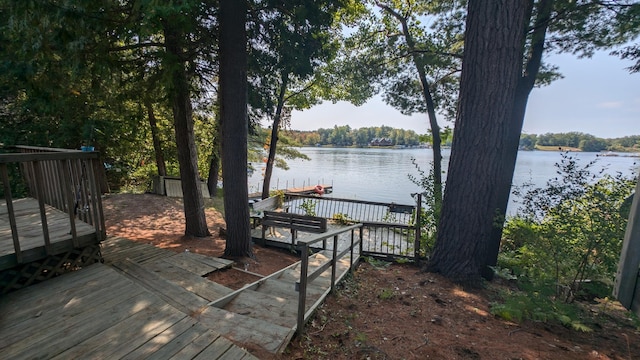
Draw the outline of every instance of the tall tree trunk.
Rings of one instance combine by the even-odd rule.
[[[440,211],[442,202],[442,166],[441,139],[440,128],[437,122],[435,107],[429,83],[426,76],[425,65],[422,60],[417,54],[416,49],[415,42],[409,30],[406,17],[405,17],[385,4],[377,3],[378,6],[386,11],[397,19],[401,23],[403,32],[409,52],[411,53],[412,59],[418,73],[423,97],[425,101],[432,137],[433,167],[434,185],[433,193],[435,198],[434,202],[436,214]]]
[[[160,140],[159,136],[159,132],[154,111],[153,106],[150,100],[146,99],[145,102],[145,106],[147,110],[148,118],[152,136],[152,140],[154,149],[155,157],[156,164],[159,176],[167,176],[165,161]]]
[[[525,68],[518,82],[513,109],[505,142],[505,150],[503,154],[503,169],[496,181],[497,185],[495,197],[497,202],[495,225],[492,231],[488,245],[488,249],[482,276],[490,281],[493,277],[493,272],[491,268],[497,264],[497,260],[507,208],[511,191],[512,182],[516,164],[520,138],[521,134],[529,96],[534,86],[542,61],[545,40],[554,0],[540,0],[536,5],[536,19],[534,25],[531,44]],[[529,0],[529,4],[526,15],[526,20],[528,23],[534,6],[533,0]],[[529,29],[527,25],[524,30],[525,37]]]
[[[288,84],[288,73],[283,73],[281,80],[282,82],[279,90],[277,107],[272,126],[269,148],[269,152],[266,165],[263,184],[262,199],[265,199],[269,197],[270,182],[275,161],[277,146],[278,136],[284,104],[285,95]]]
[[[208,179],[207,180],[207,184],[211,199],[212,198],[217,197],[218,188],[217,186],[219,178],[220,164],[220,145],[219,143],[220,133],[217,126],[216,129],[216,134],[213,141],[213,146],[210,163]]]
[[[225,217],[227,228],[226,246],[224,255],[230,257],[254,257],[251,245],[251,239],[249,215],[247,174],[247,148],[248,130],[247,107],[247,70],[246,31],[245,27],[247,11],[247,0],[221,0],[219,17],[220,29],[219,51],[220,57],[220,76],[219,81],[222,142],[222,158]]]
[[[502,171],[503,152],[505,148],[504,140],[508,132],[518,80],[520,76],[523,36],[526,7],[526,0],[469,0],[463,62],[460,87],[460,100],[445,192],[436,245],[426,269],[440,273],[456,282],[475,285],[479,284],[482,270],[487,254],[489,237],[493,228],[497,202],[494,197],[495,191],[495,180]]]
[[[204,206],[197,165],[197,153],[194,136],[192,110],[188,77],[185,67],[185,63],[182,59],[183,40],[180,32],[170,20],[163,22],[166,49],[169,55],[165,65],[170,73],[170,80],[169,97],[172,104],[181,183],[182,187],[185,218],[185,236],[204,237],[210,235],[205,218]]]

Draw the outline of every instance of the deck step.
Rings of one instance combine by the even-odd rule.
[[[183,252],[181,253],[176,253],[172,256],[162,259],[165,261],[192,273],[202,276],[217,270],[224,268],[230,268],[234,262],[230,260],[210,258],[200,254],[188,252]]]
[[[260,284],[255,290],[261,292],[277,296],[297,299],[299,294],[295,289],[295,282],[279,280],[275,278],[269,278]],[[314,301],[320,297],[324,293],[326,289],[315,284],[311,283],[307,288],[307,299]]]
[[[175,265],[167,260],[172,258],[166,258],[150,262],[144,265],[144,267],[165,279],[209,301],[215,300],[234,291],[233,290],[217,283],[210,281],[205,278],[183,268]]]
[[[279,325],[286,327],[292,327],[296,325],[297,307],[297,298],[277,296],[268,294],[258,291],[247,290],[240,293],[223,307],[224,310],[257,319],[261,319]]]
[[[244,315],[238,314],[225,310],[209,306],[204,309],[199,313],[195,317],[200,323],[222,334],[227,338],[237,343],[243,343],[256,345],[270,352],[275,353],[282,351],[294,333],[291,328],[278,325],[261,319],[257,319]]]
[[[113,266],[132,278],[143,286],[157,295],[168,303],[187,314],[191,314],[197,311],[208,303],[207,300],[191,292],[187,291],[182,287],[172,282],[149,270],[137,263],[127,259],[113,264]]]

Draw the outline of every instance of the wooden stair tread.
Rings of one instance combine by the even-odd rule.
[[[235,313],[253,318],[260,319],[279,325],[287,327],[294,327],[296,323],[297,309],[297,298],[277,296],[264,293],[259,291],[245,290],[237,295],[236,297],[223,307],[222,309]]]
[[[187,314],[191,314],[197,311],[209,302],[196,294],[190,292],[155,273],[146,269],[139,264],[129,260],[124,260],[112,265],[119,269],[149,290],[173,306]]]
[[[152,262],[146,263],[144,267],[165,279],[207,300],[212,301],[233,292],[233,290],[217,283],[210,281],[203,277],[193,273],[173,264],[165,259],[159,259]]]
[[[208,306],[195,316],[198,321],[204,325],[222,334],[229,339],[235,342],[253,344],[259,346],[272,353],[280,352],[286,345],[293,334],[292,328],[277,325],[261,319],[257,319],[247,316],[238,314],[214,307]]]
[[[221,259],[218,261],[200,254],[196,254],[189,252],[184,252],[180,253],[176,253],[172,256],[163,259],[176,266],[183,268],[183,269],[198,275],[202,276],[222,268],[232,267],[232,261]]]

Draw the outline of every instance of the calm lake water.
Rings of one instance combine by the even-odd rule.
[[[411,195],[422,190],[409,180],[409,175],[418,176],[418,172],[411,159],[415,159],[423,171],[428,172],[432,155],[431,149],[389,149],[367,148],[326,148],[306,147],[298,149],[312,159],[308,161],[299,159],[287,161],[290,170],[274,169],[271,184],[272,189],[297,187],[320,184],[333,185],[333,197],[385,202],[394,202],[400,204],[416,204]],[[556,176],[556,168],[554,164],[560,162],[561,156],[559,152],[535,151],[519,151],[513,184],[533,183],[537,187],[543,187],[548,180]],[[597,158],[595,169],[602,169],[611,174],[618,172],[628,175],[637,174],[640,167],[640,159],[636,157],[621,156],[613,157],[597,157],[597,153],[574,153],[580,163],[586,163]],[[262,182],[264,163],[254,163],[255,172],[248,178],[249,192],[257,192],[262,190]],[[450,150],[443,149],[443,169],[447,169]],[[517,208],[512,199],[508,212],[513,213]]]

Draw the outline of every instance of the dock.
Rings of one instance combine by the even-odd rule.
[[[333,191],[333,185],[323,184],[318,184],[320,185],[296,187],[274,190],[277,191],[281,191],[285,193],[300,195],[311,195],[318,194],[317,189],[318,186],[322,188],[323,194],[331,194]],[[249,194],[249,199],[259,199],[262,195],[261,191],[256,193]]]

